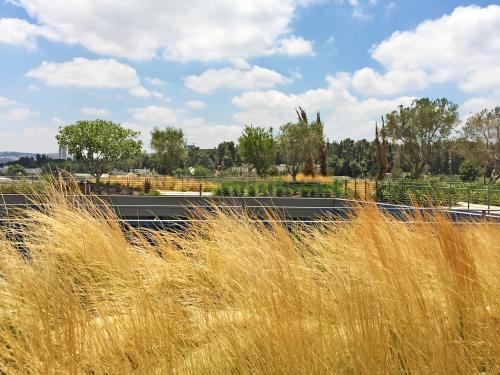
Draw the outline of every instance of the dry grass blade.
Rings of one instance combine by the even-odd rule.
[[[11,233],[0,230],[0,373],[14,374],[67,373],[111,374],[202,373],[342,373],[365,374],[478,373],[491,374],[500,373],[500,275],[499,226],[485,224],[456,226],[438,215],[431,223],[402,223],[372,208],[360,208],[352,222],[289,230],[276,223],[269,225],[259,224],[237,211],[225,210],[201,214],[210,219],[183,233],[125,230],[113,221],[112,213],[81,197],[69,198],[54,191],[46,200],[43,211],[30,210],[22,214],[32,221],[17,229],[17,237],[22,239],[24,252],[20,253]]]

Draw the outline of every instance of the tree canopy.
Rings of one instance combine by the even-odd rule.
[[[137,139],[139,132],[123,128],[120,124],[98,119],[90,121],[80,121],[60,128],[59,133],[56,138],[60,146],[68,146],[68,151],[77,160],[81,161],[87,165],[90,173],[96,177],[98,183],[101,175],[108,172],[118,163],[126,159],[140,157],[142,142]]]
[[[463,136],[468,143],[464,150],[466,156],[472,161],[483,169],[483,174],[490,179],[491,182],[496,182],[500,177],[500,106],[492,110],[484,110],[472,116],[467,120],[463,130]]]
[[[187,155],[185,138],[182,130],[172,127],[168,127],[163,130],[161,130],[155,127],[151,133],[151,147],[155,152],[158,160],[165,173],[171,175],[175,169],[181,167]]]
[[[301,107],[297,110],[298,122],[285,124],[280,128],[280,132],[277,138],[277,142],[280,155],[289,173],[295,182],[298,173],[303,169],[305,175],[314,175],[314,161],[319,160],[321,169],[326,169],[326,153],[323,134],[323,126],[318,112],[316,121],[309,124],[306,113]]]
[[[255,168],[257,175],[261,176],[265,175],[270,166],[273,164],[276,154],[276,144],[272,133],[272,129],[267,129],[260,127],[246,126],[241,137],[239,139],[239,149],[243,162],[250,164]]]
[[[394,111],[386,116],[388,131],[396,140],[402,142],[403,150],[405,154],[409,157],[413,167],[413,176],[418,179],[424,171],[426,166],[431,162],[431,156],[433,147],[439,143],[448,139],[454,128],[458,123],[458,106],[445,98],[433,100],[427,98],[415,99],[409,107],[400,106],[398,111]]]

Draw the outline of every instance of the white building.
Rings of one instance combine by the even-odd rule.
[[[67,160],[68,158],[68,150],[67,146],[63,145],[64,146],[59,146],[59,151],[58,158],[61,160]]]

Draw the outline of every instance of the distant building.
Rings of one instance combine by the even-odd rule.
[[[41,168],[25,168],[25,171],[27,175],[31,176],[35,175],[39,175],[41,172],[42,171]]]
[[[67,160],[68,158],[68,150],[67,146],[63,145],[64,146],[59,146],[59,149],[58,158],[62,160]]]

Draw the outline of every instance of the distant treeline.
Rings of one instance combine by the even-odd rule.
[[[409,106],[399,106],[393,111],[381,116],[380,122],[374,128],[373,139],[329,141],[324,135],[324,125],[318,112],[314,120],[310,121],[302,108],[297,108],[297,122],[284,124],[276,131],[270,128],[246,126],[237,142],[226,141],[211,149],[202,149],[193,145],[187,145],[182,130],[174,127],[154,128],[151,134],[152,153],[142,152],[142,143],[137,139],[138,133],[111,122],[102,120],[80,121],[62,128],[57,137],[58,143],[67,147],[74,160],[53,160],[38,154],[34,157],[21,157],[18,161],[5,164],[28,168],[41,167],[47,171],[62,169],[72,172],[89,172],[97,177],[114,169],[126,171],[133,169],[153,169],[160,174],[231,175],[247,174],[253,171],[260,176],[266,175],[289,174],[294,178],[300,171],[306,175],[338,175],[354,177],[374,177],[382,179],[389,175],[394,178],[409,176],[417,179],[425,175],[459,175],[465,180],[474,180],[481,176],[490,182],[496,182],[500,177],[500,107],[490,110],[483,110],[461,121],[458,112],[458,106],[445,98],[433,100],[426,98],[417,99]]]

